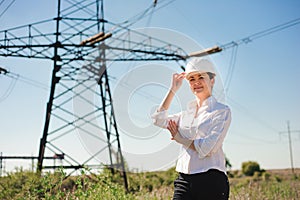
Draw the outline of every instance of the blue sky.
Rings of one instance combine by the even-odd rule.
[[[275,168],[289,168],[290,164],[287,134],[279,134],[283,131],[287,131],[287,120],[290,121],[291,130],[300,130],[300,90],[300,58],[298,48],[300,44],[300,24],[288,28],[254,40],[246,44],[240,44],[235,54],[231,48],[211,56],[217,67],[224,82],[231,76],[230,83],[226,93],[228,103],[232,110],[232,124],[224,144],[224,151],[235,168],[240,168],[242,162],[250,160],[257,161],[264,169]],[[291,0],[285,1],[225,1],[216,0],[210,1],[191,1],[177,0],[136,24],[134,28],[156,27],[174,31],[189,38],[204,48],[226,44],[300,17],[300,2]],[[7,155],[37,155],[38,151],[39,139],[42,134],[44,119],[49,92],[47,88],[50,84],[52,62],[31,59],[9,58],[0,57],[0,65],[15,73],[42,83],[44,87],[36,87],[18,80],[8,96],[2,98],[12,82],[10,78],[0,75],[0,151]],[[48,0],[44,1],[32,0],[24,1],[16,0],[0,18],[0,30],[6,29],[46,19],[53,18],[56,14],[56,2]],[[126,1],[127,6],[121,1],[112,0],[105,2],[105,15],[111,22],[120,22],[145,9],[153,2],[149,0],[136,0]],[[292,141],[295,167],[300,167],[300,157],[296,155],[300,152],[300,132],[292,132]],[[148,88],[158,100],[154,104],[159,104],[159,98],[163,98],[162,91],[155,93],[154,89]],[[234,68],[230,70],[230,57],[236,55]],[[0,13],[2,13],[10,1],[6,0],[0,7]],[[7,162],[7,167],[20,164],[20,162]],[[169,79],[168,74],[161,74],[161,78]],[[133,101],[139,101],[138,97],[133,97]],[[22,161],[25,166],[31,165]],[[149,120],[148,116],[141,120]],[[178,45],[185,45],[178,41]],[[181,71],[175,67],[174,71]]]

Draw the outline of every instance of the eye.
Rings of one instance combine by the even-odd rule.
[[[204,75],[200,74],[198,77],[200,80],[205,78]]]

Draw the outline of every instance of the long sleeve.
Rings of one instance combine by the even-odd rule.
[[[212,116],[211,127],[205,135],[207,135],[205,137],[194,140],[194,144],[195,148],[199,155],[199,158],[203,158],[207,156],[209,156],[215,153],[220,149],[222,148],[222,146],[223,142],[228,130],[229,126],[231,122],[231,114],[230,110],[227,106],[226,108],[221,110],[217,111],[217,113]]]
[[[168,114],[167,110],[163,110],[165,111],[157,111],[154,113],[153,113],[151,117],[152,117],[154,125],[158,126],[162,128],[167,128],[168,122],[169,120],[173,120],[177,123],[179,123],[179,121],[181,113],[179,113],[172,115],[168,115]]]

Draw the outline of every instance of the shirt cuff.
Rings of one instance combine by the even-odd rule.
[[[202,151],[200,147],[201,141],[201,139],[198,139],[194,140],[194,146],[198,154],[200,159],[202,159],[206,157],[206,154]]]
[[[155,110],[157,111],[153,113],[151,117],[153,120],[154,125],[158,126],[162,128],[166,128],[167,126],[168,113],[167,110],[159,111]]]

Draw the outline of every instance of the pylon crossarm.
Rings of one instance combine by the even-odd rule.
[[[52,51],[50,51],[54,44],[52,44],[54,40],[55,34],[52,32],[47,32],[43,33],[39,30],[49,26],[49,22],[53,22],[53,18],[49,20],[46,20],[34,23],[5,30],[0,31],[0,56],[22,57],[31,58],[41,58],[48,59],[52,57]]]
[[[154,30],[149,29],[133,30],[126,27],[118,27],[124,31],[118,33],[118,30],[111,30],[112,37],[105,41],[105,45],[101,46],[100,44],[99,48],[106,48],[107,52],[106,53],[106,60],[111,60],[110,55],[117,60],[123,61],[142,60],[185,60],[185,58],[188,54],[180,47],[163,40],[154,36],[158,34],[152,31]]]
[[[172,60],[178,61],[179,60],[185,60],[183,56],[173,51],[167,50],[166,48],[152,47],[152,49],[148,50],[144,50],[137,47],[133,49],[108,46],[107,47],[107,55],[110,55],[105,59],[108,61],[144,61],[159,60],[163,60],[167,61]]]
[[[107,60],[113,60],[116,54],[120,56],[115,59],[120,61],[143,60],[182,60],[187,54],[179,47],[138,31],[126,28],[121,32],[114,30],[103,34],[91,41],[87,40],[87,38],[91,38],[100,33],[95,33],[95,23],[98,23],[93,19],[77,19],[73,22],[71,18],[60,18],[61,22],[64,23],[63,30],[59,32],[60,37],[59,41],[54,42],[57,33],[53,32],[46,32],[44,33],[39,30],[39,26],[43,27],[50,26],[49,21],[53,24],[55,20],[50,20],[6,30],[0,32],[0,56],[13,57],[36,58],[40,59],[65,60],[71,61],[78,60],[83,60],[98,48],[106,47],[108,51]],[[61,53],[60,53],[59,57],[55,57],[53,53],[53,48],[59,48]],[[107,45],[102,46],[104,39]],[[91,33],[88,35],[85,33],[87,32]],[[130,56],[127,54],[129,53],[133,54]],[[111,59],[109,54],[111,54]]]

